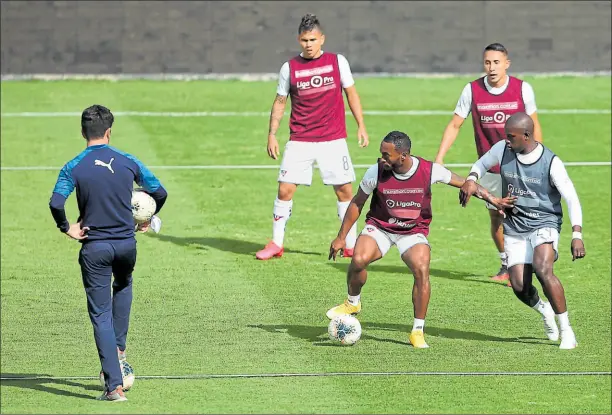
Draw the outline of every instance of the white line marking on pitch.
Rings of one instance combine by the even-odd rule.
[[[160,166],[146,166],[150,169],[157,170],[221,170],[227,169],[238,170],[248,169],[250,170],[261,169],[278,169],[280,165],[164,165]],[[59,171],[62,167],[44,166],[1,166],[0,170],[5,171]],[[599,161],[597,162],[565,162],[564,166],[612,166],[612,161]],[[467,168],[472,166],[472,163],[453,163],[444,165],[449,168]],[[356,164],[354,168],[369,168],[372,164]]]
[[[214,111],[190,112],[166,112],[144,111],[115,111],[114,116],[165,117],[252,117],[269,116],[271,112],[234,112],[230,111],[226,112]],[[366,110],[363,114],[373,116],[395,116],[399,115],[410,116],[425,116],[452,115],[453,111],[439,110]],[[0,114],[3,117],[81,117],[81,112],[12,112]],[[611,114],[611,109],[539,109],[537,113],[558,115],[567,114]],[[348,111],[344,114],[351,115]]]
[[[203,374],[181,375],[151,375],[137,376],[138,379],[202,379],[225,378],[252,378],[293,377],[322,377],[345,376],[467,376],[473,377],[476,376],[611,376],[612,372],[583,371],[585,372],[332,372],[310,373],[271,373],[249,374]],[[83,380],[98,380],[99,376],[26,376],[20,377],[16,376],[0,377],[1,381],[22,381]]]

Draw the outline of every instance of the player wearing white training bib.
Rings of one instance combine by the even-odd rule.
[[[556,257],[558,253],[558,244],[559,232],[556,226],[551,226],[524,233],[513,232],[509,229],[504,237],[506,252],[508,256],[508,267],[518,264],[532,263],[533,258],[533,248],[541,243],[552,242]],[[559,157],[555,156],[551,159],[549,176],[551,185],[558,191],[567,204],[570,223],[574,226],[582,227],[582,209],[576,191],[564,165]],[[493,165],[501,164],[505,153],[508,149],[506,142],[499,142],[488,152],[474,164],[470,172],[475,174],[467,178],[473,180],[477,177],[484,177],[488,168]],[[517,161],[524,165],[531,165],[537,162],[543,157],[545,148],[542,144],[538,143],[534,150],[527,154],[516,154]],[[532,191],[519,189],[508,183],[509,189],[500,189],[519,197],[532,195]],[[480,184],[486,188],[481,179]]]
[[[505,249],[507,254],[511,286],[517,298],[540,313],[543,319],[546,333],[550,340],[556,340],[561,337],[560,349],[573,349],[578,344],[568,318],[565,294],[562,284],[553,272],[554,263],[558,257],[558,245],[563,217],[561,198],[566,200],[573,231],[571,249],[573,260],[585,257],[585,249],[582,240],[582,212],[576,191],[561,160],[549,149],[533,139],[534,123],[527,113],[519,112],[510,117],[505,124],[506,140],[496,144],[475,163],[460,192],[460,201],[464,206],[477,189],[476,182],[491,166],[499,165],[502,179],[502,191],[515,199],[513,208],[507,211],[503,222]],[[532,275],[534,271],[550,303],[542,301],[532,283]],[[555,313],[559,322],[560,333],[555,321]]]

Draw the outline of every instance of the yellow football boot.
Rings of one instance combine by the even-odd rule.
[[[353,305],[346,299],[344,303],[332,308],[327,311],[326,315],[330,320],[338,316],[345,315],[355,315],[361,312],[361,301],[357,305]]]
[[[424,332],[421,330],[414,330],[410,333],[409,337],[409,341],[412,346],[416,348],[427,348],[429,347],[424,338]]]

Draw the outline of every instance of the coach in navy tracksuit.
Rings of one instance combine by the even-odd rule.
[[[166,201],[167,192],[156,177],[135,157],[108,146],[114,118],[110,110],[98,104],[84,110],[81,118],[82,134],[87,141],[87,148],[64,166],[61,170],[50,201],[50,209],[59,229],[72,238],[82,242],[79,259],[84,287],[87,296],[88,310],[93,327],[95,340],[106,381],[105,394],[100,398],[111,400],[125,400],[122,388],[122,376],[118,354],[125,351],[132,296],[132,275],[137,255],[135,233],[135,223],[132,215],[131,200],[134,181],[156,200],[158,212]],[[64,206],[67,198],[75,189],[80,215],[77,223],[70,224],[66,217]],[[149,224],[139,226],[140,231],[147,231]],[[111,300],[111,277],[114,273],[112,287],[113,295]]]

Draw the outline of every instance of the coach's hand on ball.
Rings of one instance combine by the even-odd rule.
[[[138,224],[136,229],[139,233],[140,232],[146,233],[149,230],[151,223],[150,219],[149,221],[143,222],[145,223]]]
[[[331,259],[336,260],[336,255],[345,248],[345,239],[344,239],[340,237],[336,237],[332,242],[330,248],[329,258],[327,259]]]

